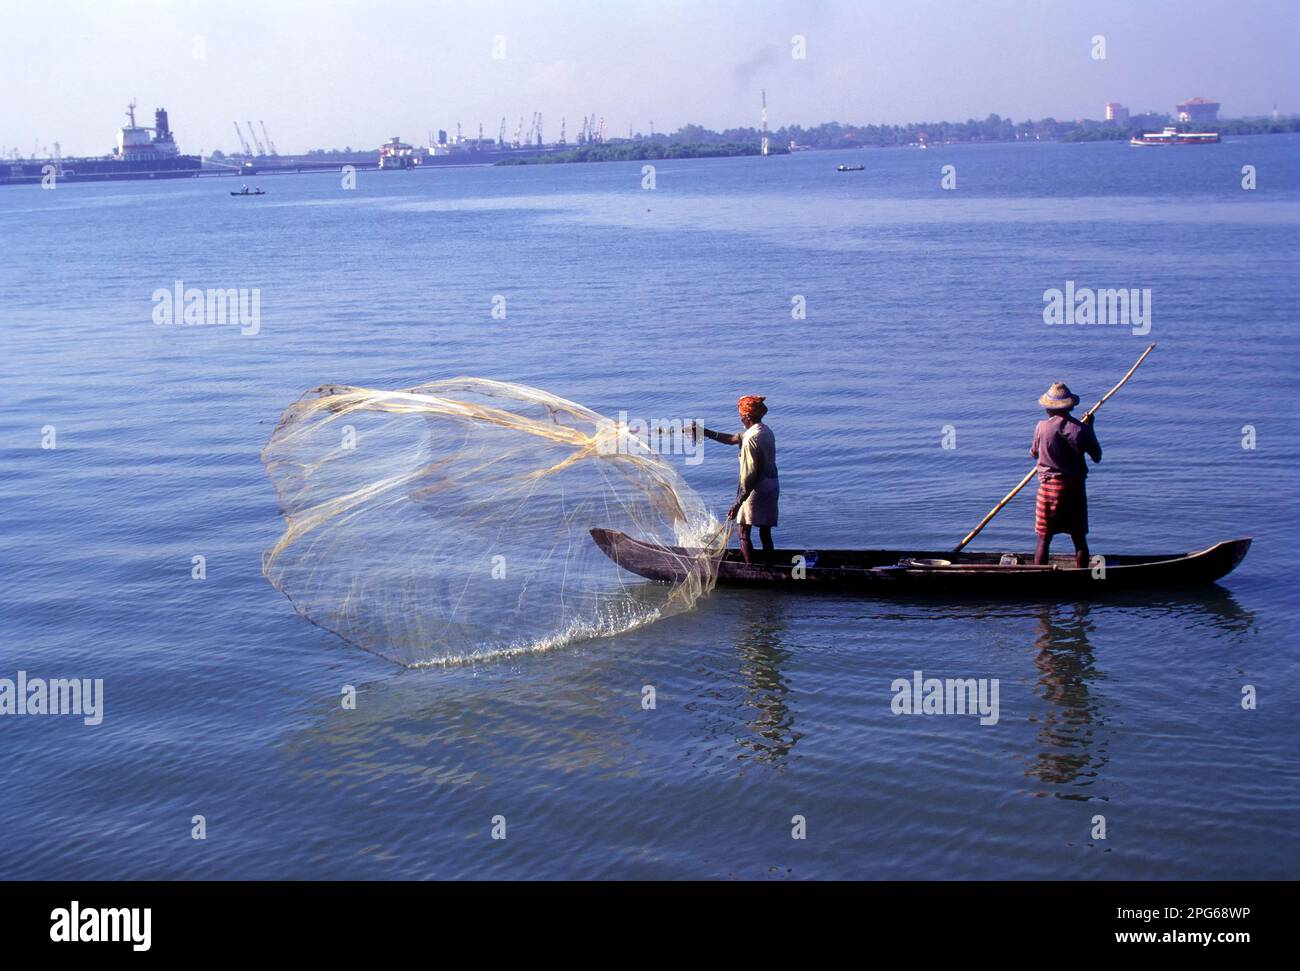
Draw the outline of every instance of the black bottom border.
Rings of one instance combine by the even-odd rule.
[[[1286,942],[1295,882],[823,882],[681,883],[427,882],[0,882],[0,933],[7,958],[29,952],[77,957],[215,957],[284,952],[299,958],[400,953],[415,947],[431,959],[451,958],[450,945],[491,955],[508,948],[577,948],[605,941],[664,958],[686,945],[696,958],[712,951],[734,957],[754,947],[763,958],[781,951],[809,957],[808,948],[843,942],[859,953],[888,952],[976,957],[1007,953],[1059,953],[1168,945],[1222,954],[1224,948]],[[122,909],[136,909],[135,941],[54,941],[52,937],[95,933],[100,921],[119,923]],[[136,949],[143,935],[143,908],[149,909],[149,949]],[[80,927],[72,932],[73,900]]]

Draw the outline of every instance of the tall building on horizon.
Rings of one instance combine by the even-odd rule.
[[[1216,122],[1220,104],[1200,97],[1195,97],[1176,106],[1177,118],[1179,122]]]
[[[1127,124],[1130,118],[1130,109],[1117,102],[1108,102],[1105,107],[1105,119],[1120,125]]]

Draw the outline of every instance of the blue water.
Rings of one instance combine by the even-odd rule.
[[[0,716],[0,876],[72,878],[675,877],[733,878],[1240,878],[1300,876],[1294,552],[1299,544],[1294,404],[1300,210],[1300,137],[1267,135],[1200,149],[1136,150],[1122,144],[976,146],[660,163],[646,191],[639,163],[363,173],[349,192],[334,173],[262,179],[267,197],[231,200],[228,180],[1,189],[0,675],[103,678],[104,719]],[[767,394],[782,467],[781,545],[948,548],[1024,473],[1038,394],[1062,378],[1091,405],[1154,339],[1158,350],[1097,418],[1105,456],[1090,481],[1093,552],[1166,552],[1253,535],[1249,558],[1216,589],[1083,603],[888,601],[718,590],[691,612],[621,636],[508,660],[408,671],[357,650],[300,618],[260,575],[260,554],[281,532],[276,499],[258,456],[282,410],[304,390],[328,381],[393,388],[465,373],[533,384],[612,415],[696,416],[730,429],[738,394]],[[1043,324],[1043,292],[1066,284],[1152,289],[1152,332]],[[154,325],[152,293],[175,284],[261,289],[261,331]],[[1000,720],[891,714],[891,681],[920,669],[928,676],[999,679]],[[683,474],[722,513],[732,496],[736,453],[719,446]],[[1032,546],[1032,491],[1021,495],[976,542],[982,549]],[[358,687],[357,710],[340,707],[342,685]],[[956,166],[957,189],[939,188],[943,164]],[[1245,164],[1257,167],[1258,189],[1240,188]],[[657,709],[641,709],[642,686],[656,686]],[[193,556],[206,556],[206,580],[190,579]],[[493,295],[507,297],[506,320],[491,317]],[[491,839],[495,815],[507,819],[507,840]],[[806,298],[807,319],[791,319],[793,296]],[[206,840],[191,839],[194,815],[206,817]],[[839,161],[863,161],[865,172],[836,174]],[[806,819],[807,839],[791,839],[793,816]]]

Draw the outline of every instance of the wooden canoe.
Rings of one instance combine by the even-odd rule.
[[[1253,540],[1245,538],[1221,542],[1200,551],[1155,555],[1106,555],[1104,576],[1094,577],[1094,570],[1075,568],[1073,553],[1052,556],[1049,565],[1034,567],[1032,554],[1018,553],[1016,565],[1002,565],[1003,553],[866,549],[815,551],[786,549],[773,552],[770,565],[745,565],[738,550],[728,550],[718,565],[717,583],[727,585],[772,586],[801,591],[823,590],[878,595],[917,593],[1035,596],[1043,595],[1102,596],[1111,591],[1210,584],[1231,572],[1244,558]],[[589,532],[599,548],[623,569],[653,581],[676,582],[700,567],[702,551],[645,543],[616,530],[596,528]],[[796,557],[805,556],[804,576],[796,577]],[[915,561],[947,561],[948,565]]]

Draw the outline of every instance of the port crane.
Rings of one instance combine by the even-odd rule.
[[[507,122],[505,117],[503,116],[500,126],[500,130],[498,140],[498,144],[499,148],[505,148],[505,139],[507,131]]]
[[[537,125],[536,130],[536,144],[539,148],[543,146],[543,117],[541,112],[538,112],[536,121]]]
[[[761,116],[762,127],[761,150],[761,156],[768,156],[769,152],[769,138],[767,112],[766,97],[765,89],[761,89],[761,101],[762,105]]]
[[[259,125],[261,126],[263,136],[270,151],[270,155],[277,157],[278,153],[274,144],[266,130],[264,122],[265,121],[259,120]]]
[[[264,147],[257,137],[256,132],[250,120],[246,124],[250,135],[256,147],[259,156],[264,156],[267,154]]]
[[[246,140],[239,126],[237,121],[235,121],[234,126],[238,139],[241,145],[242,151],[245,157],[251,157],[252,153]]]
[[[567,145],[566,136],[566,118],[562,116],[560,134],[558,145],[563,146]]]
[[[518,126],[516,130],[514,138],[512,142],[512,147],[517,149],[521,147],[521,142],[523,131],[524,118],[521,114]]]

